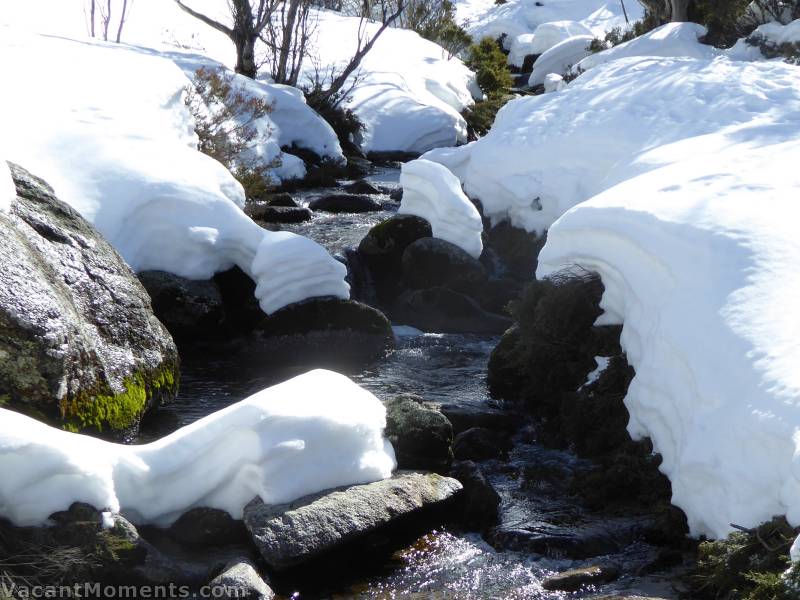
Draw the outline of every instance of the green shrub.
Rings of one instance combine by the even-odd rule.
[[[506,95],[497,95],[478,102],[461,112],[467,123],[468,133],[468,140],[473,141],[485,135],[490,129],[495,119],[497,113],[512,96]]]
[[[507,62],[507,58],[497,41],[487,37],[469,47],[466,65],[475,72],[478,86],[489,98],[507,94],[514,83]]]
[[[451,0],[413,0],[406,4],[406,8],[400,18],[402,27],[416,32],[421,36],[438,44],[448,51],[449,58],[459,54],[469,47],[472,42],[472,38],[455,20],[456,15],[455,6]]]
[[[268,137],[270,132],[259,132],[256,122],[274,110],[274,104],[246,93],[235,85],[233,74],[221,68],[215,69],[202,67],[196,71],[192,81],[184,90],[184,102],[195,120],[195,131],[199,139],[198,150],[222,163],[242,184],[248,198],[261,196],[275,185],[269,171],[280,166],[280,156],[267,163],[255,158],[248,158],[245,153],[251,145],[258,141],[259,136]]]

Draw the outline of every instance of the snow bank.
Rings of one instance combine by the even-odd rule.
[[[469,199],[463,194],[458,178],[442,165],[426,160],[419,159],[403,164],[400,179],[403,195],[399,213],[416,215],[425,219],[431,224],[433,236],[450,242],[458,246],[476,258],[480,256],[482,249],[482,222],[478,211]]]
[[[181,96],[189,79],[173,59],[153,50],[13,32],[5,28],[0,35],[0,69],[23,93],[7,93],[0,96],[0,122],[9,158],[51,183],[60,199],[70,204],[99,229],[134,270],[162,269],[191,279],[205,279],[236,264],[249,274],[258,273],[257,285],[271,291],[270,307],[287,304],[297,297],[297,285],[280,288],[287,278],[264,265],[281,265],[278,259],[252,264],[265,238],[275,235],[260,228],[240,210],[245,200],[242,187],[221,164],[197,151],[194,124]],[[342,281],[332,281],[342,273],[338,261],[315,251],[313,265],[315,272],[328,272],[318,288],[304,287],[310,295],[348,297]],[[299,281],[304,273],[297,271],[294,276]],[[311,267],[311,253],[304,263]]]
[[[16,197],[16,188],[12,179],[10,171],[5,161],[0,153],[0,212],[5,212],[9,209],[12,202]]]
[[[528,84],[532,87],[543,84],[547,75],[552,74],[562,75],[568,72],[570,68],[592,53],[590,46],[594,38],[590,35],[581,35],[569,38],[557,44],[542,54],[536,61],[529,79]]]
[[[761,25],[751,34],[751,37],[763,39],[776,45],[795,43],[800,43],[800,18],[786,25],[776,22],[772,22]]]
[[[524,59],[528,55],[540,55],[563,41],[575,36],[587,35],[594,39],[592,31],[581,23],[573,21],[557,21],[539,25],[533,34],[522,34],[515,37],[511,42],[508,60],[509,64],[519,67],[523,66]]]
[[[395,465],[393,448],[382,436],[385,420],[385,407],[374,396],[345,377],[329,371],[315,370],[263,391],[200,420],[154,443],[138,446],[119,445],[55,429],[20,414],[0,408],[0,515],[21,526],[42,524],[50,514],[68,508],[73,501],[85,502],[99,508],[122,513],[138,524],[169,525],[190,508],[201,506],[226,510],[235,518],[241,518],[243,507],[257,495],[267,503],[285,503],[305,495],[341,485],[371,482],[389,477]]]

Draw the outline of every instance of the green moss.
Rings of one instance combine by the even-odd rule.
[[[5,407],[3,406],[7,405],[10,400],[10,395],[8,394],[0,394],[0,407]]]

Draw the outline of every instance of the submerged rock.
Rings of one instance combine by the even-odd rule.
[[[422,469],[443,472],[448,469],[453,458],[452,446],[453,440],[453,428],[449,421],[436,406],[417,396],[406,394],[392,399],[386,402],[387,416],[385,434],[394,447],[398,468],[403,469]]]
[[[483,460],[500,457],[510,449],[511,445],[510,439],[506,434],[479,427],[473,427],[458,434],[455,438],[453,446],[454,457],[460,460]]]
[[[366,195],[339,193],[315,198],[309,202],[308,207],[312,210],[333,213],[352,213],[375,212],[382,210],[382,206],[377,201]]]
[[[18,166],[10,165],[18,194],[8,213],[0,213],[0,349],[0,404],[71,430],[92,430],[114,438],[125,438],[134,434],[144,413],[153,405],[173,399],[178,387],[178,352],[170,335],[154,315],[147,292],[111,245],[73,209],[56,198],[50,186]]]
[[[375,533],[393,523],[413,517],[420,518],[427,512],[455,498],[462,488],[458,481],[432,473],[398,472],[391,478],[373,483],[339,488],[301,498],[291,503],[271,506],[256,501],[245,507],[244,522],[267,564],[277,570],[283,570],[330,553],[346,544]]]

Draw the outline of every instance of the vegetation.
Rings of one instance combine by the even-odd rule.
[[[440,45],[447,51],[450,57],[459,54],[469,47],[472,42],[472,38],[455,20],[455,6],[451,0],[410,0],[404,14],[399,22],[399,26],[416,31],[419,35]]]
[[[471,140],[486,134],[493,123],[499,109],[512,97],[509,95],[513,82],[512,76],[507,63],[507,59],[499,42],[487,37],[469,47],[468,54],[465,64],[476,73],[476,81],[481,90],[486,96],[485,100],[479,101],[462,113],[468,125],[468,134]]]
[[[314,86],[304,90],[308,105],[318,113],[329,123],[334,130],[344,151],[349,154],[359,154],[356,144],[365,126],[353,111],[347,106],[350,90],[342,90],[332,95],[326,93],[318,82]]]

